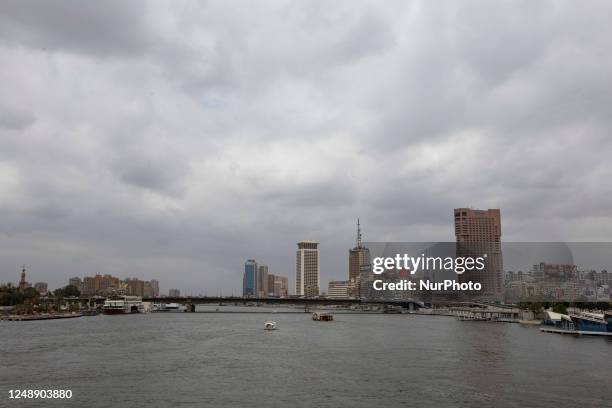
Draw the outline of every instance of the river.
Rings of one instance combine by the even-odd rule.
[[[484,322],[460,322],[451,317],[410,315],[336,314],[334,322],[316,322],[304,313],[176,313],[115,316],[100,316],[51,321],[0,322],[0,406],[177,407],[373,407],[482,407],[612,407],[612,341],[597,337],[576,337],[542,333],[538,329],[512,324]],[[72,399],[60,401],[8,399],[10,389],[72,389]],[[278,331],[264,331],[263,325],[269,318],[278,322]]]

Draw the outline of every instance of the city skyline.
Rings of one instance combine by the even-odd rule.
[[[610,137],[612,89],[608,77],[612,69],[611,3],[593,2],[579,9],[563,2],[468,3],[402,2],[382,4],[345,2],[270,3],[227,10],[219,3],[128,4],[110,1],[83,9],[62,1],[52,3],[0,2],[0,58],[4,74],[0,79],[0,212],[0,281],[13,281],[24,262],[36,280],[57,288],[72,276],[100,273],[158,279],[161,286],[202,293],[239,293],[243,260],[255,256],[294,284],[294,243],[307,237],[321,242],[321,282],[346,279],[346,249],[353,247],[354,219],[360,217],[370,241],[454,241],[450,209],[460,207],[503,208],[506,241],[612,241]]]

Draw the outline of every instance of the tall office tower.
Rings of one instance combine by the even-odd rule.
[[[258,297],[266,297],[269,291],[268,288],[268,265],[259,265],[257,271],[256,287],[257,291],[256,292]]]
[[[362,237],[359,218],[357,221],[357,228],[356,245],[354,248],[349,250],[349,268],[348,277],[351,290],[350,297],[360,297],[360,282],[363,268],[370,264],[370,256],[369,249],[362,244]]]
[[[485,261],[485,268],[481,271],[476,270],[467,272],[460,276],[460,281],[470,281],[482,283],[482,289],[477,296],[492,300],[502,300],[503,290],[503,262],[501,248],[501,217],[499,209],[478,210],[466,208],[455,208],[454,213],[455,231],[457,246],[457,256],[482,256],[486,254]]]
[[[311,241],[302,241],[297,243],[298,249],[296,253],[296,296],[315,297],[319,295],[320,279],[320,259],[318,247],[318,243]]]
[[[255,260],[251,259],[245,262],[244,270],[243,283],[243,297],[251,296],[255,296],[257,293],[257,264]]]
[[[180,290],[178,289],[169,289],[169,297],[180,297]]]

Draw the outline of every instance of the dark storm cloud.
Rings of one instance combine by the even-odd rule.
[[[140,155],[132,155],[119,159],[114,166],[114,170],[120,180],[133,186],[174,196],[181,196],[184,192],[185,180],[189,175],[189,169],[182,163],[180,158],[167,154],[157,157],[148,157]]]
[[[74,1],[0,2],[0,181],[0,281],[15,281],[21,264],[29,264],[32,280],[48,280],[52,287],[66,283],[68,276],[101,273],[161,279],[162,288],[175,287],[195,293],[239,292],[244,259],[253,258],[270,266],[270,272],[294,276],[295,242],[306,238],[321,242],[322,284],[346,276],[348,248],[354,243],[356,217],[361,217],[366,241],[441,241],[453,239],[452,212],[453,207],[501,208],[504,240],[610,240],[612,235],[611,202],[612,92],[609,76],[612,71],[612,5],[595,1],[577,7],[571,2],[361,2],[108,2],[85,4]]]
[[[81,1],[73,0],[54,2],[39,0],[28,1],[6,0],[0,6],[0,34],[1,42],[43,50],[56,51],[67,51],[104,56],[120,55],[125,57],[142,53],[149,43],[155,41],[154,32],[147,32],[147,3],[139,1],[130,2],[116,1],[93,2],[84,7]]]

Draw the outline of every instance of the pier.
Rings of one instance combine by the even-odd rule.
[[[612,332],[592,331],[567,330],[553,328],[544,327],[540,328],[541,332],[561,334],[566,334],[578,336],[584,335],[591,336],[612,336]]]

